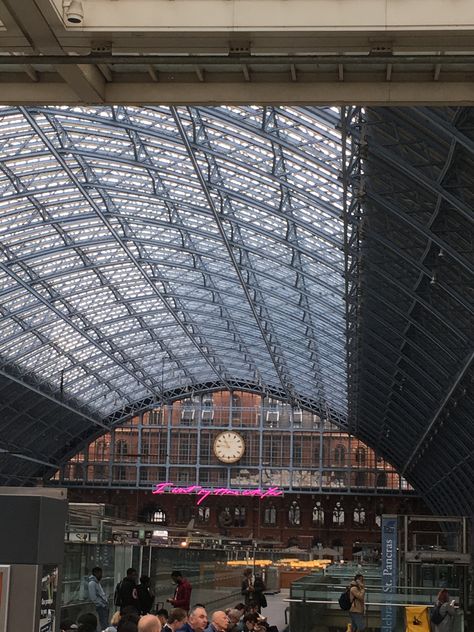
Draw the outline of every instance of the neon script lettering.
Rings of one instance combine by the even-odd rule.
[[[195,494],[198,496],[197,505],[200,505],[208,496],[243,496],[263,498],[283,496],[283,491],[276,487],[272,487],[265,490],[257,489],[252,489],[236,490],[228,488],[204,488],[197,485],[193,485],[186,487],[178,487],[169,482],[156,484],[152,492],[155,495],[166,493],[177,494]]]

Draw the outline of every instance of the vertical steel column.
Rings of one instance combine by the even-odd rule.
[[[171,441],[172,419],[172,404],[168,404],[166,412],[167,412],[167,435],[166,458],[166,481],[170,481],[170,463]],[[162,412],[162,419],[164,419],[165,413],[165,407],[163,402],[161,406]]]
[[[112,429],[110,433],[111,437],[110,446],[109,472],[108,479],[108,486],[112,488],[115,457],[115,429]]]
[[[294,431],[293,422],[294,424],[293,406],[290,406],[290,447],[289,472],[290,476],[289,485],[289,491],[293,490],[293,484],[294,462],[294,456],[293,452],[294,448]]]
[[[139,413],[138,434],[138,451],[136,465],[136,486],[140,488],[141,475],[140,477],[141,471],[142,445],[142,440],[143,418],[143,412]]]
[[[262,467],[263,459],[263,396],[260,397],[259,414],[258,425],[259,447],[259,487],[262,488],[263,484],[262,476],[263,466]]]
[[[324,455],[324,444],[323,446],[325,432],[323,427],[324,423],[323,418],[319,417],[320,421],[319,428],[320,437],[319,456],[319,469],[320,475],[319,490],[322,494],[322,480],[324,469],[323,457]]]
[[[201,443],[202,421],[202,416],[200,416],[197,423],[196,432],[197,436],[196,441],[196,454],[195,477],[195,484],[198,485],[200,484],[200,465],[201,461],[200,450]]]

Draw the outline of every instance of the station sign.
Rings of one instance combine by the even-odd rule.
[[[396,627],[396,618],[397,609],[392,603],[393,599],[397,592],[398,576],[397,561],[398,563],[398,518],[394,515],[383,515],[381,524],[382,538],[382,597],[381,618],[381,632],[393,632]]]

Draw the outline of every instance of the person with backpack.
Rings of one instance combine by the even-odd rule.
[[[114,602],[116,606],[120,608],[120,612],[123,614],[125,608],[129,609],[129,607],[138,613],[140,607],[137,590],[138,572],[133,568],[129,568],[126,573],[126,577],[119,582],[116,587],[114,597]]]
[[[351,583],[349,589],[349,598],[351,603],[349,613],[351,621],[351,632],[362,632],[366,629],[365,614],[365,591],[364,578],[362,574],[356,574],[353,581]]]
[[[139,603],[140,614],[145,615],[150,613],[155,599],[155,596],[151,588],[150,581],[150,577],[146,575],[142,575],[140,578],[140,583],[137,588],[137,591]]]
[[[449,594],[446,589],[442,589],[438,594],[436,602],[430,613],[430,619],[432,628],[432,632],[452,632],[454,624],[455,609],[454,606],[455,600],[450,601]]]

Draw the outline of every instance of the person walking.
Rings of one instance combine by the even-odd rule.
[[[450,600],[449,594],[446,589],[442,589],[438,594],[436,603],[430,614],[430,616],[432,627],[432,632],[452,632],[454,624],[455,610],[454,606],[455,600]]]
[[[362,574],[356,574],[350,585],[350,595],[351,605],[349,613],[351,621],[351,632],[362,632],[366,629],[365,618],[365,591],[364,578]]]
[[[186,578],[184,577],[180,571],[172,571],[171,577],[176,586],[173,598],[167,599],[167,602],[171,603],[174,608],[181,608],[188,612],[190,608],[190,602],[191,598],[192,586]]]
[[[97,566],[92,569],[92,573],[89,578],[88,585],[88,595],[90,600],[95,606],[101,630],[103,630],[108,626],[109,616],[109,604],[104,590],[101,584],[101,580],[103,575],[103,569]]]

